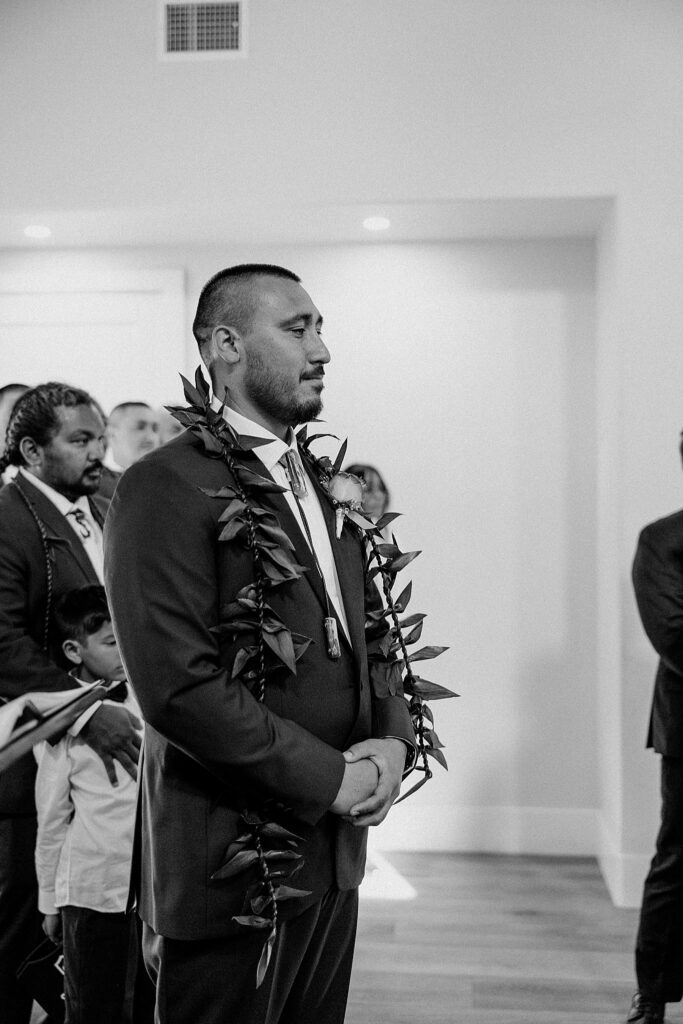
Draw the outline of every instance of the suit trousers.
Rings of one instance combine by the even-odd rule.
[[[656,851],[645,882],[635,954],[638,989],[657,1001],[666,1003],[680,1001],[683,996],[683,759],[661,756],[661,825],[656,844]]]
[[[349,988],[358,911],[358,889],[341,892],[333,888],[320,901],[278,926],[278,936],[266,976],[260,988],[256,989],[256,969],[268,932],[246,928],[238,936],[198,941],[173,940],[158,935],[146,924],[143,933],[143,951],[149,972],[157,982],[157,1024],[268,1024],[343,1024]]]
[[[42,918],[37,909],[38,888],[35,867],[35,848],[37,824],[35,815],[20,816],[0,816],[0,1020],[5,1024],[28,1024],[31,1015],[32,999],[16,981],[16,970],[24,959],[44,937],[41,926]]]
[[[137,917],[132,913],[107,913],[76,906],[61,907],[65,982],[66,1024],[154,1024],[154,997],[153,988],[142,966]],[[147,995],[141,1004],[141,992]]]

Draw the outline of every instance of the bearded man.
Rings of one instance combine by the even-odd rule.
[[[98,495],[104,450],[104,424],[97,404],[85,390],[52,381],[27,390],[13,406],[6,432],[6,449],[0,463],[0,471],[12,465],[17,475],[0,490],[0,700],[10,700],[33,691],[63,691],[79,685],[68,673],[51,614],[61,595],[78,586],[103,582],[103,523],[107,505]],[[0,1014],[3,1024],[29,1024],[32,999],[18,986],[16,968],[42,938],[34,860],[36,829],[35,783],[36,765],[31,753],[0,774]],[[74,729],[103,759],[112,783],[116,786],[115,758],[135,778],[140,741],[135,729],[136,720],[122,707],[99,706],[86,723],[83,717]]]
[[[191,428],[130,468],[119,482],[105,530],[106,578],[115,626],[127,671],[148,725],[141,778],[138,890],[147,965],[156,978],[158,1024],[342,1024],[346,1005],[357,919],[357,889],[363,874],[367,828],[386,817],[414,751],[414,732],[403,694],[376,691],[370,678],[364,630],[367,606],[377,600],[376,586],[365,582],[363,540],[349,527],[335,537],[335,514],[307,457],[302,459],[292,429],[319,416],[329,353],[322,339],[322,316],[294,273],[278,266],[251,264],[222,270],[202,289],[193,328],[213,389],[212,407],[185,419]],[[274,919],[272,959],[264,958],[264,940]],[[221,441],[224,420],[237,444],[230,447]],[[300,866],[291,887],[287,868],[294,860]],[[265,677],[274,649],[282,661]]]

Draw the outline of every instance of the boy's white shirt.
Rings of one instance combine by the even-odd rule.
[[[101,758],[81,738],[68,733],[56,744],[43,743],[35,750],[38,763],[36,790],[38,825],[35,859],[39,888],[39,911],[43,914],[55,914],[63,905],[78,906],[102,912],[120,912],[125,910],[128,901],[137,793],[137,784],[119,764],[115,763],[118,786],[111,785]],[[123,706],[140,718],[140,710],[130,689]]]

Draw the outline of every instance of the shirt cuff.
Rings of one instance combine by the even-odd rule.
[[[55,894],[53,890],[47,891],[40,889],[38,896],[38,909],[41,914],[46,915],[54,915],[58,913],[58,909],[55,905]]]
[[[403,778],[413,770],[415,766],[417,758],[417,749],[416,745],[410,743],[403,737],[388,735],[386,735],[382,738],[389,739],[394,739],[398,740],[404,744],[406,748],[406,759],[403,771]]]

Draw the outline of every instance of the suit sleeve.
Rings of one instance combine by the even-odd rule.
[[[147,723],[228,786],[238,783],[257,799],[278,799],[306,822],[315,823],[335,799],[344,775],[343,755],[289,719],[282,719],[258,702],[241,682],[231,679],[220,658],[218,645],[210,626],[218,621],[217,528],[206,495],[162,463],[142,462],[131,467],[118,484],[105,527],[105,576],[114,624],[126,669]]]
[[[669,545],[658,544],[646,530],[640,536],[633,565],[632,576],[637,604],[641,620],[646,633],[655,650],[667,667],[680,677],[683,686],[683,559],[680,553],[671,550]]]
[[[12,531],[0,546],[0,693],[7,699],[13,699],[32,691],[55,691],[71,689],[76,685],[73,679],[53,661],[47,655],[31,635],[30,629],[36,625],[30,621],[28,582],[36,566],[27,556],[26,539],[20,544],[19,527],[4,521],[0,524],[0,530]],[[40,550],[40,562],[45,560]]]

